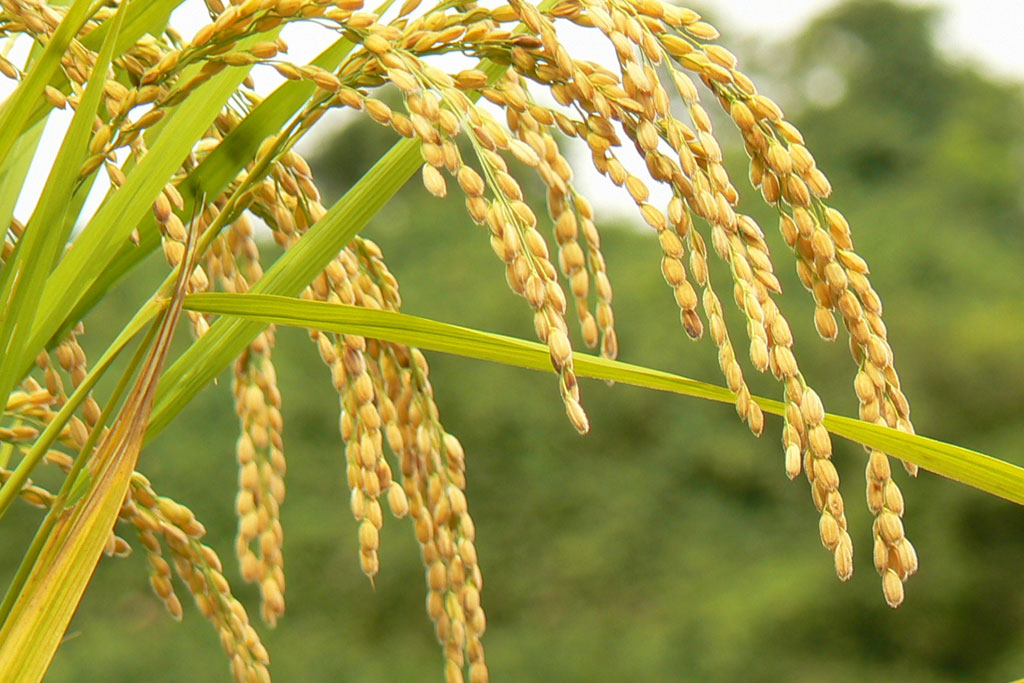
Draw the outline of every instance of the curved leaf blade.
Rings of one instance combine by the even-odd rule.
[[[544,371],[551,371],[548,347],[538,343],[439,322],[401,313],[258,294],[203,293],[186,297],[185,307],[199,312],[234,316],[254,321],[356,334],[462,356]],[[1024,468],[966,448],[850,418],[828,414],[824,425],[835,434],[916,464],[933,472],[1024,506]],[[607,380],[722,402],[734,402],[734,395],[725,388],[665,372],[581,353],[574,353],[575,370],[579,376]],[[777,415],[785,414],[782,402],[760,397],[752,397],[765,411]]]

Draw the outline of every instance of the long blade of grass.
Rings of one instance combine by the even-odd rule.
[[[200,312],[234,316],[260,322],[356,334],[462,356],[544,371],[551,371],[550,353],[547,347],[538,343],[458,326],[400,313],[275,296],[251,294],[203,293],[187,297],[185,307]],[[958,446],[845,417],[828,414],[824,424],[833,433],[916,464],[931,471],[1024,506],[1024,468]],[[725,388],[660,371],[581,353],[574,353],[577,375],[623,383],[733,404],[735,396]],[[782,416],[786,410],[783,403],[766,398],[752,397],[767,412]]]
[[[158,35],[165,27],[173,10],[182,4],[185,0],[147,0],[140,2],[132,2],[127,10],[115,44],[115,53],[122,54],[144,34]],[[99,27],[82,38],[83,45],[95,51],[103,42],[112,25],[112,18],[101,23]]]
[[[6,313],[0,325],[0,352],[4,353],[0,365],[0,403],[4,403],[26,361],[37,353],[37,349],[24,343],[30,331],[35,315],[35,307],[45,282],[70,234],[71,221],[65,220],[74,194],[73,189],[87,155],[93,121],[100,104],[107,78],[107,70],[113,57],[115,41],[123,21],[126,4],[122,4],[113,18],[114,22],[103,45],[43,189],[40,201],[28,222],[17,252],[7,267],[11,269],[11,276],[4,279],[0,292],[0,301],[8,302]]]
[[[10,152],[0,165],[0,226],[10,226],[18,200],[23,192],[27,175],[47,124],[46,117],[52,107],[48,99],[42,97],[37,105],[38,114],[33,114],[26,129],[17,139]],[[13,258],[0,268],[0,289],[9,289],[9,281],[18,270],[7,266],[18,262]],[[27,63],[33,63],[45,48],[37,42],[31,48]],[[6,308],[10,302],[0,297],[0,319],[7,315]],[[54,76],[61,79],[64,75],[62,70],[58,70]]]
[[[0,226],[9,226],[18,200],[21,194],[29,169],[45,127],[45,121],[39,121],[18,138],[11,152],[0,166]]]

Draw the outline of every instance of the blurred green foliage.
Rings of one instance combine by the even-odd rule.
[[[468,497],[477,528],[489,627],[485,642],[493,680],[913,681],[1008,680],[1024,673],[1024,509],[923,472],[916,482],[897,472],[908,503],[907,528],[922,561],[899,611],[886,608],[870,558],[870,518],[862,501],[864,453],[856,444],[836,444],[856,551],[856,572],[849,584],[838,583],[819,540],[806,481],[786,481],[776,420],[756,442],[729,408],[627,387],[585,382],[582,395],[594,429],[583,439],[565,421],[553,377],[434,354],[429,358],[442,420],[462,441],[468,455]],[[1001,84],[940,56],[933,44],[932,13],[887,3],[854,1],[822,17],[789,46],[791,67],[745,60],[794,95],[784,103],[837,190],[834,202],[848,216],[886,305],[890,337],[919,432],[1024,464],[1024,276],[1024,99],[1020,85]],[[283,510],[288,612],[276,630],[261,628],[277,681],[431,681],[442,677],[440,652],[424,609],[424,577],[409,522],[386,521],[376,591],[360,573],[337,428],[338,399],[304,332],[280,330],[275,355],[283,395],[289,495]],[[102,561],[49,674],[50,681],[221,681],[230,677],[215,634],[186,598],[185,625],[172,623],[148,588],[143,555]],[[466,216],[457,197],[439,203],[412,182],[369,228],[402,285],[405,312],[532,338],[529,308],[510,294],[484,235]],[[209,530],[208,540],[222,555],[236,592],[253,609],[255,592],[242,584],[232,560],[235,421],[227,372],[143,453],[140,466],[159,491],[191,506]],[[658,269],[659,247],[636,223],[604,227],[604,250],[612,277],[623,360],[719,382],[712,344],[687,342]],[[748,198],[746,205],[770,234],[803,369],[833,412],[856,414],[852,363],[844,343],[825,345],[814,334],[810,310],[770,214]],[[329,198],[337,197],[391,141],[390,132],[359,122],[333,139],[314,165]],[[150,291],[162,266],[152,263],[92,314],[87,335],[99,349],[123,323],[122,314]],[[8,581],[39,515],[19,505],[6,527],[0,577]],[[843,94],[825,107],[801,96],[812,70],[823,68]],[[780,389],[767,378],[751,378],[757,392],[777,397]],[[734,178],[746,176],[739,148],[732,150]]]

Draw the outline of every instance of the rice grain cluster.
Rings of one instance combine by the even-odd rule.
[[[593,207],[574,182],[566,146],[578,143],[653,232],[659,266],[689,338],[710,336],[739,417],[758,436],[765,417],[749,391],[746,372],[769,373],[778,380],[785,405],[781,466],[791,480],[805,473],[819,518],[820,539],[844,582],[853,574],[853,546],[822,402],[799,369],[790,325],[775,300],[782,291],[761,225],[738,211],[740,192],[723,164],[722,144],[706,106],[717,103],[738,130],[749,157],[749,180],[779,216],[779,229],[815,306],[813,323],[823,340],[836,339],[840,320],[848,335],[862,420],[913,432],[867,262],[855,252],[849,224],[829,202],[832,189],[797,129],[738,67],[735,56],[716,42],[719,33],[695,11],[656,0],[556,0],[537,5],[517,0],[493,8],[464,1],[363,7],[363,0],[206,0],[210,21],[187,39],[172,28],[132,36],[99,75],[102,86],[77,184],[86,188],[102,173],[115,196],[150,153],[175,111],[223,74],[235,74],[237,89],[152,201],[152,218],[138,222],[125,246],[143,253],[159,246],[172,270],[188,266],[186,292],[258,290],[265,277],[253,219],[268,226],[277,245],[291,251],[327,214],[309,164],[292,148],[330,109],[352,109],[419,146],[421,183],[436,197],[459,193],[479,241],[488,243],[511,290],[530,307],[537,338],[546,345],[568,421],[582,434],[590,429],[574,367],[572,336],[609,359],[618,356],[612,288]],[[395,518],[410,518],[423,556],[428,612],[442,648],[446,681],[485,682],[483,582],[466,494],[466,454],[440,418],[425,356],[416,348],[359,335],[309,331],[339,397],[339,424],[360,569],[372,581],[379,571],[385,504]],[[271,326],[250,341],[234,362],[233,397],[239,417],[236,557],[244,580],[259,586],[263,622],[273,627],[286,611],[282,519],[286,472],[281,403],[273,358],[274,330]],[[119,514],[120,528],[133,530],[146,557],[152,589],[175,619],[183,613],[172,579],[175,573],[217,631],[237,681],[269,681],[269,656],[240,602],[233,597],[218,555],[201,541],[205,531],[188,508],[156,493],[146,477],[135,471]],[[0,439],[22,453],[41,447],[47,464],[72,473],[105,434],[108,411],[87,390],[71,416],[61,412],[89,374],[78,324],[42,353],[6,401]],[[37,108],[78,110],[97,74],[100,40],[125,8],[108,2],[71,27],[71,9],[41,0],[0,0],[0,41],[26,35],[40,46],[74,33]],[[872,449],[865,467],[875,561],[887,604],[898,607],[918,558],[903,529],[904,501],[885,454]],[[300,294],[306,300],[399,311],[399,287],[376,244],[359,235],[333,255]],[[296,113],[219,182],[208,184],[248,133],[265,100],[253,90],[252,68],[272,69],[302,90]],[[315,22],[336,32],[339,42],[313,64],[293,64],[279,30],[294,22]],[[561,37],[570,24],[613,46],[615,62],[602,64],[576,58]],[[25,479],[18,492],[26,502],[50,510],[57,496]],[[515,169],[537,174],[547,192],[543,204],[531,205]],[[1,257],[12,261],[27,226],[11,219]],[[208,334],[216,319],[189,310],[189,326],[196,340]],[[477,65],[449,73],[437,57],[455,53],[477,60]],[[7,57],[0,57],[2,77],[25,84],[29,74]],[[736,304],[745,329],[728,330],[724,306]],[[710,258],[726,264],[730,281],[711,283]],[[111,532],[107,554],[126,555],[129,543]],[[651,200],[654,186],[669,188],[666,205]],[[54,443],[39,441],[51,423],[57,429]],[[190,236],[198,236],[197,259],[189,260]],[[7,482],[15,470],[0,468],[0,481]]]

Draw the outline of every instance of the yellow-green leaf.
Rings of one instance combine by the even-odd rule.
[[[549,350],[541,344],[394,312],[257,294],[204,293],[187,297],[185,306],[191,310],[238,317],[253,321],[350,333],[457,355],[545,371],[551,370]],[[962,447],[845,417],[828,414],[824,424],[832,433],[882,451],[931,471],[1024,506],[1024,468]],[[665,372],[581,353],[574,353],[574,367],[579,376],[607,380],[722,402],[733,402],[734,396],[728,389]],[[752,397],[765,411],[777,415],[784,414],[784,404],[767,398]]]

